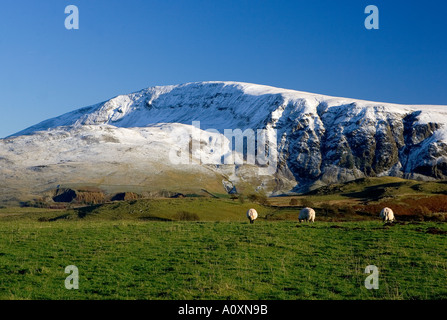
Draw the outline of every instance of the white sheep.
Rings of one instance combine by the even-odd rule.
[[[381,217],[384,222],[393,222],[395,220],[393,210],[387,207],[386,207],[382,209],[379,216]]]
[[[300,223],[303,221],[307,221],[314,222],[315,218],[315,210],[311,208],[307,207],[306,207],[302,209],[301,209],[299,214],[299,218],[298,218]]]
[[[254,223],[254,220],[257,219],[258,215],[257,211],[254,209],[252,208],[248,210],[246,214],[251,224]]]

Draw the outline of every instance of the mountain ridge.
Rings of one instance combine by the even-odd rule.
[[[148,101],[142,101],[150,104],[161,96],[183,88],[204,86],[211,85],[222,89],[229,86],[241,91],[241,93],[254,96],[265,95],[282,95],[285,101],[304,99],[313,99],[317,101],[326,101],[330,103],[340,104],[340,103],[348,105],[352,103],[362,104],[364,106],[381,105],[390,108],[405,108],[408,110],[418,110],[422,107],[437,111],[447,111],[447,106],[437,105],[413,105],[379,102],[357,99],[331,96],[269,86],[242,82],[228,81],[206,81],[202,82],[192,82],[178,85],[156,86],[147,88],[128,94],[119,95],[103,102],[71,111],[62,115],[48,119],[9,136],[7,138],[31,133],[40,129],[45,129],[57,126],[63,126],[80,124],[105,124],[108,122],[118,124],[119,114],[126,115],[122,109],[128,107],[127,104],[133,102],[129,100],[138,100],[150,97]],[[104,107],[111,110],[115,104],[117,111],[111,117],[104,119],[82,119],[82,117],[89,113],[101,111],[97,108]],[[134,122],[135,126],[146,126],[143,124]],[[220,92],[223,90],[214,90]],[[81,120],[81,123],[76,122]]]
[[[163,167],[166,175],[176,172],[174,176],[180,177],[194,171],[201,172],[205,182],[225,191],[235,188],[241,191],[249,185],[257,190],[263,189],[270,194],[290,192],[304,192],[327,184],[343,182],[370,176],[392,176],[423,180],[446,179],[447,173],[447,106],[419,105],[403,105],[329,96],[240,82],[220,81],[207,81],[168,86],[151,87],[70,112],[41,122],[0,141],[0,177],[8,178],[12,186],[39,183],[41,191],[54,188],[54,184],[95,181],[97,185],[114,183],[133,184],[126,176],[135,178],[141,186],[155,185],[165,178],[150,167]],[[204,164],[197,161],[189,166],[175,166],[166,161],[173,147],[172,133],[179,129],[192,130],[193,121],[200,121],[202,154],[216,148],[216,138],[204,129],[215,129],[222,134],[224,129],[266,129],[277,133],[278,164],[276,174],[258,174],[254,165]],[[32,170],[34,178],[23,176],[18,172]],[[35,171],[39,166],[52,169],[47,173]],[[158,187],[168,188],[172,185],[163,184]],[[180,182],[175,188],[183,188]],[[70,170],[65,166],[70,163]],[[61,182],[61,171],[64,177]]]

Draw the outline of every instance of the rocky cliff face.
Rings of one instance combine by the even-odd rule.
[[[306,187],[309,186],[343,182],[363,177],[388,175],[407,178],[428,180],[435,179],[445,179],[447,174],[446,167],[446,159],[447,146],[444,139],[445,125],[445,113],[424,108],[414,111],[404,107],[400,109],[386,104],[367,105],[354,102],[349,104],[329,107],[325,102],[317,106],[317,112],[299,117],[297,125],[286,130],[288,137],[287,146],[281,151],[286,155],[288,164],[296,179]],[[425,117],[429,112],[432,119],[439,115],[437,122],[426,121]]]
[[[11,183],[10,187],[19,190],[21,184],[41,185],[51,189],[52,184],[88,183],[89,179],[99,185],[107,180],[128,185],[157,185],[153,179],[165,180],[174,171],[181,177],[189,172],[200,172],[204,175],[219,180],[223,190],[233,190],[250,184],[255,188],[262,188],[274,193],[293,191],[304,191],[326,184],[343,182],[363,177],[388,175],[416,179],[445,179],[447,175],[447,106],[408,106],[332,97],[245,83],[225,82],[202,82],[175,86],[155,87],[122,96],[48,120],[0,141],[0,174]],[[212,128],[221,133],[226,129],[258,129],[277,130],[278,172],[267,175],[258,173],[252,165],[211,165],[195,161],[189,166],[181,167],[169,164],[167,156],[174,143],[169,135],[176,127],[191,127],[192,121],[200,121],[203,136],[199,142],[205,151],[214,148],[214,138],[202,130]],[[161,174],[154,178],[153,172],[144,166],[163,168],[165,175]],[[26,170],[33,172],[28,178],[20,173]],[[116,165],[115,171],[104,169]],[[69,162],[71,170],[66,169]]]

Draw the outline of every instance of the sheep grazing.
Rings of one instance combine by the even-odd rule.
[[[315,210],[311,208],[307,207],[302,209],[301,209],[299,214],[299,218],[298,218],[300,223],[303,221],[307,221],[314,222],[315,218]]]
[[[393,210],[387,207],[386,207],[382,209],[380,213],[380,218],[385,222],[393,222],[395,220]]]
[[[252,208],[248,210],[246,214],[248,219],[249,219],[250,223],[253,224],[255,219],[257,219],[258,215],[257,211],[254,209]]]

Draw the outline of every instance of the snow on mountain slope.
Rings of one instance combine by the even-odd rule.
[[[71,126],[109,124],[118,127],[142,127],[157,123],[171,123],[175,122],[189,124],[193,121],[197,120],[201,121],[202,127],[220,129],[237,127],[242,129],[255,127],[264,121],[267,115],[272,112],[281,104],[285,102],[280,90],[262,86],[224,82],[205,82],[188,84],[176,86],[156,87],[151,88],[127,95],[122,95],[100,104],[78,110],[43,122],[16,134],[21,135],[59,126]]]
[[[232,170],[222,169],[217,172],[213,166],[199,165],[197,159],[193,159],[191,164],[171,163],[167,160],[172,152],[173,134],[176,130],[191,130],[191,126],[179,124],[159,124],[142,128],[119,128],[107,125],[90,125],[74,128],[59,127],[51,130],[0,140],[0,199],[11,202],[38,198],[59,186],[66,188],[72,188],[90,186],[99,187],[110,193],[127,191],[156,193],[162,191],[196,193],[203,188],[216,192],[225,192],[224,186],[232,186],[227,177],[232,174]],[[212,135],[214,134],[202,135],[202,144]]]
[[[327,96],[246,83],[215,81],[149,88],[131,94],[118,96],[105,102],[81,109],[47,120],[0,141],[0,178],[8,180],[13,189],[25,184],[50,188],[59,183],[86,183],[93,180],[98,184],[135,184],[168,188],[172,183],[158,184],[175,171],[177,177],[196,171],[217,189],[226,190],[230,186],[242,187],[247,184],[275,193],[306,190],[321,185],[369,176],[391,175],[408,178],[429,179],[445,179],[447,175],[447,106],[401,105]],[[223,133],[225,129],[267,129],[270,135],[276,129],[278,161],[276,173],[267,175],[256,170],[255,166],[241,165],[205,164],[199,160],[210,156],[210,152],[218,148],[215,141],[222,140],[229,153],[228,139],[218,133],[211,134],[202,130],[211,128]],[[190,164],[178,166],[169,161],[169,154],[175,147],[171,132],[182,129],[192,130],[192,121],[200,121],[201,139],[199,152],[192,155],[193,160]],[[182,189],[180,181],[175,187]],[[21,175],[31,170],[33,174]]]
[[[282,117],[286,107],[291,108],[288,113],[317,113],[316,108],[321,105],[326,105],[328,109],[335,107],[343,107],[355,104],[357,112],[372,112],[369,108],[379,106],[388,112],[402,114],[423,109],[427,111],[442,112],[445,120],[447,111],[444,106],[403,106],[394,104],[380,103],[351,99],[333,97],[246,83],[228,82],[201,82],[172,86],[154,87],[146,89],[127,95],[121,95],[102,103],[80,109],[45,121],[15,134],[22,135],[60,126],[71,126],[109,124],[118,127],[143,127],[151,124],[176,122],[188,124],[198,119],[205,129],[210,128],[222,129],[227,128],[253,128],[262,123],[270,116],[274,121]],[[431,121],[435,116],[429,112],[424,113],[419,121]]]

